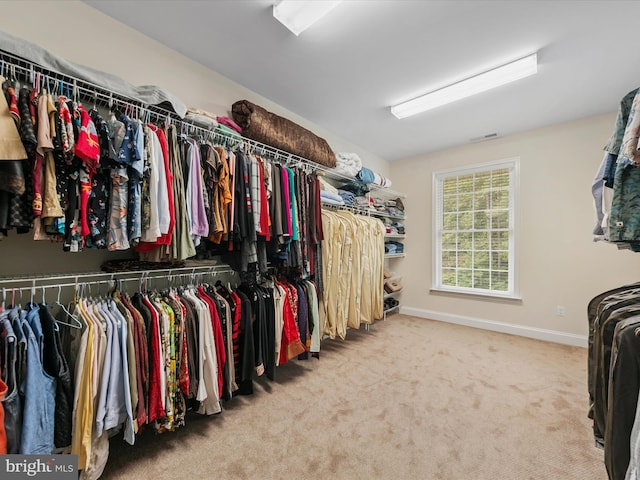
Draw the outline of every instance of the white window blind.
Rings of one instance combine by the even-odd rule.
[[[434,206],[435,210],[434,241],[434,288],[455,291],[503,296],[516,296],[515,267],[515,220],[514,216],[516,199],[518,160],[514,159],[474,167],[446,171],[434,174]]]

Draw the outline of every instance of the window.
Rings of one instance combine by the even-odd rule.
[[[512,159],[473,167],[445,171],[434,174],[434,289],[450,291],[508,297],[517,297],[515,270],[515,222],[514,213],[516,209],[519,159]]]

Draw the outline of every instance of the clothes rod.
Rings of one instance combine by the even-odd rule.
[[[370,216],[370,210],[364,207],[360,207],[349,205],[341,205],[329,203],[322,203],[322,209],[337,211],[335,210],[349,211],[356,214]]]
[[[80,275],[76,277],[39,277],[30,279],[31,285],[27,286],[13,287],[6,287],[2,288],[2,297],[6,298],[7,293],[29,291],[33,296],[38,288],[44,291],[47,289],[72,287],[77,288],[83,288],[89,285],[100,284],[114,283],[114,285],[124,282],[134,281],[142,283],[151,280],[164,279],[172,282],[175,277],[191,277],[195,279],[196,276],[202,276],[212,274],[223,274],[228,273],[235,275],[236,271],[228,267],[224,269],[209,270],[203,271],[163,275],[157,270],[144,271],[152,273],[137,277],[121,278],[117,278],[108,272],[104,275],[112,275],[111,278],[89,282],[80,280],[88,277]],[[77,280],[72,283],[59,283],[44,285],[37,285],[36,280],[43,278],[47,279],[62,278],[73,278]],[[139,272],[122,272],[125,273],[141,273]],[[21,281],[28,281],[25,278]],[[154,271],[157,275],[153,275]],[[193,268],[188,269],[193,271]]]
[[[204,266],[167,268],[162,269],[112,272],[98,272],[76,273],[52,276],[39,276],[0,278],[0,284],[17,283],[50,282],[62,280],[85,279],[108,277],[115,279],[119,276],[135,276],[139,277],[143,276],[148,277],[155,273],[166,276],[176,272],[187,272],[188,274],[205,273],[224,273],[235,272],[230,266],[224,265],[202,265]]]
[[[37,285],[33,284],[29,286],[2,288],[2,298],[6,299],[7,294],[12,294],[16,292],[30,291],[32,297],[35,296],[38,289],[42,289],[43,293],[48,289],[73,287],[79,289],[83,289],[89,286],[97,284],[109,284],[113,283],[115,288],[122,282],[136,281],[142,283],[152,280],[162,279],[167,280],[171,283],[175,277],[191,277],[202,276],[210,274],[217,274],[230,273],[235,276],[235,270],[229,269],[220,271],[210,271],[191,273],[184,273],[172,274],[168,276],[161,275],[151,276],[142,276],[138,278],[113,278],[89,282],[79,281],[72,283],[59,283],[48,285]]]

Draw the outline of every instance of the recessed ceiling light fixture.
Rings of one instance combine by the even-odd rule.
[[[273,16],[292,32],[297,36],[312,25],[338,5],[343,0],[278,0],[273,7]]]
[[[537,73],[537,52],[526,57],[442,88],[413,99],[391,107],[391,113],[399,119],[405,118],[477,94]]]

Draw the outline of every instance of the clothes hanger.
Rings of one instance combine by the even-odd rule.
[[[61,286],[58,286],[58,295],[56,301],[56,305],[59,306],[66,315],[66,318],[73,320],[74,323],[69,323],[60,320],[56,320],[56,323],[59,323],[68,326],[72,328],[81,329],[83,326],[82,322],[69,311],[65,305],[60,302]],[[43,287],[43,300],[44,298],[44,289],[47,287]]]
[[[170,269],[167,276],[167,289],[170,293],[172,291],[173,285],[172,286],[173,282],[172,270]]]
[[[83,105],[78,101],[79,95],[77,83],[77,82],[74,78],[73,84],[73,88],[72,92],[74,104],[78,106],[76,107],[80,107]]]
[[[139,284],[139,293],[144,294],[146,294],[146,282],[145,282],[147,273],[143,272],[141,273]]]
[[[19,90],[20,86],[20,84],[16,76],[15,69],[15,65],[12,65],[11,72],[11,84],[14,86],[15,90]]]

